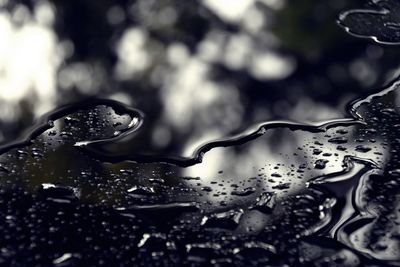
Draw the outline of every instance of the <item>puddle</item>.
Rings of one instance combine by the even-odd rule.
[[[168,265],[179,264],[204,264],[229,263],[278,265],[287,264],[304,265],[321,260],[333,267],[344,262],[350,266],[384,263],[394,264],[400,260],[398,232],[398,192],[400,173],[398,163],[398,131],[400,127],[398,104],[400,82],[396,80],[381,92],[356,101],[349,106],[349,117],[315,124],[303,124],[286,121],[272,121],[259,124],[241,134],[208,143],[193,151],[192,157],[162,155],[118,154],[103,148],[105,144],[119,141],[125,135],[141,131],[146,122],[143,113],[117,102],[102,100],[62,108],[44,117],[41,124],[36,125],[26,139],[3,147],[1,157],[1,226],[6,235],[0,239],[4,247],[2,261],[12,263],[14,253],[24,253],[26,265],[32,262],[63,264],[70,261],[82,264],[96,260],[108,265],[116,262],[135,263],[163,262]],[[304,246],[311,248],[315,254],[305,256]],[[274,143],[275,138],[283,138],[286,142]],[[321,243],[321,238],[329,241]]]
[[[370,3],[368,7],[346,11],[339,16],[338,23],[349,33],[358,37],[370,38],[379,43],[386,44],[400,44],[400,5],[398,1],[394,0],[375,0]]]
[[[76,19],[76,11],[103,14],[85,1],[78,9],[61,3],[44,3],[32,5],[33,11],[5,2],[1,4],[15,13],[2,19],[9,25],[39,24],[53,34],[53,21],[62,39],[60,59],[49,72],[60,73],[60,98],[67,103],[94,96],[88,100],[54,110],[45,115],[21,137],[0,147],[0,264],[6,266],[369,266],[400,266],[400,79],[395,79],[383,89],[347,104],[347,110],[340,110],[341,103],[376,85],[396,71],[398,63],[394,52],[381,44],[400,44],[400,4],[393,0],[375,0],[357,9],[348,9],[341,3],[318,4],[306,1],[293,3],[270,1],[244,1],[222,11],[225,2],[197,1],[192,5],[138,0],[134,3],[103,7],[107,19],[98,25],[102,36],[89,35],[85,26],[75,30],[68,41],[68,27],[59,22],[57,16]],[[15,113],[0,110],[0,127],[6,118],[23,128],[27,123],[17,113],[28,114],[30,94],[14,100],[22,109]],[[339,30],[330,30],[336,25],[330,15],[343,8],[337,23],[353,36],[368,38],[374,41],[354,38]],[[34,11],[37,17],[24,21],[21,17]],[[55,106],[54,94],[45,106]],[[302,123],[312,117],[319,122]],[[123,102],[99,98],[116,98]],[[1,134],[15,136],[5,130]],[[7,54],[8,45],[0,55]],[[76,25],[86,25],[84,19]],[[47,15],[49,23],[42,24]]]

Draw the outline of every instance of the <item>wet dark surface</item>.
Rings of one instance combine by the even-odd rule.
[[[380,43],[389,44],[400,44],[400,12],[400,3],[395,0],[374,0],[376,1],[371,1],[370,6],[363,9],[356,9],[345,12],[342,13],[339,18],[339,24],[343,26],[350,34],[360,37],[370,38]]]
[[[267,122],[244,134],[204,145],[187,158],[134,154],[118,155],[100,149],[107,143],[114,142],[130,132],[140,132],[146,122],[140,112],[113,101],[103,100],[63,108],[45,117],[42,126],[35,129],[28,139],[3,148],[1,159],[2,184],[1,197],[2,230],[6,234],[1,238],[3,263],[10,265],[54,264],[59,265],[181,265],[224,264],[249,265],[290,265],[368,266],[397,263],[399,259],[398,194],[399,190],[398,137],[399,120],[397,102],[400,84],[396,81],[383,91],[353,103],[349,110],[351,117],[313,125],[279,121]],[[287,141],[279,145],[272,145],[275,134]]]
[[[237,1],[244,5],[238,8],[207,1],[147,1],[95,3],[89,1],[1,2],[0,26],[10,23],[20,38],[41,33],[54,35],[47,49],[57,45],[62,54],[45,54],[59,59],[60,63],[48,64],[39,56],[32,60],[45,76],[53,73],[54,84],[35,79],[17,61],[6,64],[0,80],[5,86],[0,97],[4,111],[0,119],[4,145],[0,149],[0,266],[384,266],[400,266],[400,213],[399,114],[400,82],[397,77],[398,47],[382,45],[397,43],[397,1],[375,1],[369,5],[356,1],[297,1],[293,3],[270,1]],[[33,79],[31,91],[22,92],[24,83],[15,82]],[[36,51],[33,45],[22,50],[41,55],[45,49]],[[335,24],[336,20],[351,34],[372,39],[352,37]],[[13,81],[13,64],[18,67],[20,78]],[[20,40],[10,35],[5,40]]]

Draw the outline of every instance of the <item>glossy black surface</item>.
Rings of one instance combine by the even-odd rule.
[[[32,62],[42,67],[41,72],[24,72],[23,64],[12,60],[3,66],[5,74],[0,79],[6,86],[0,97],[5,111],[0,118],[4,143],[0,150],[0,264],[6,266],[336,266],[398,266],[400,262],[399,193],[400,180],[399,151],[399,81],[396,77],[398,48],[351,36],[335,24],[336,20],[350,33],[395,45],[397,6],[396,1],[376,1],[369,7],[355,1],[298,1],[294,3],[270,1],[237,1],[243,5],[233,11],[235,5],[215,6],[218,1],[146,1],[121,2],[70,1],[3,3],[0,25],[12,24],[15,35],[4,39],[21,43],[17,37],[42,36],[40,30],[54,35],[53,41],[22,49],[38,56]],[[41,73],[47,78],[52,73],[57,84],[33,82],[32,91],[23,92],[24,82]],[[61,63],[45,64],[41,56],[59,57]],[[18,67],[19,79],[13,80],[13,64]],[[58,45],[63,52],[52,54],[51,47]],[[386,8],[384,13],[370,11],[380,7]]]

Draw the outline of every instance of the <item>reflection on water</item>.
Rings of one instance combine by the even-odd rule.
[[[120,246],[133,246],[129,253],[136,256],[128,262],[145,264],[154,260],[154,253],[158,252],[156,260],[180,264],[208,263],[223,259],[232,262],[237,259],[244,264],[250,259],[259,264],[309,263],[298,251],[303,241],[315,247],[313,251],[326,250],[319,243],[319,237],[330,238],[330,242],[337,242],[326,255],[326,260],[330,265],[338,257],[345,259],[350,254],[353,261],[367,265],[382,261],[394,264],[399,261],[397,237],[385,235],[396,232],[398,228],[392,222],[397,210],[397,200],[382,197],[398,188],[397,136],[398,114],[393,102],[398,96],[400,82],[396,81],[385,90],[355,103],[349,108],[353,118],[336,120],[315,125],[278,121],[266,122],[238,136],[207,143],[192,153],[193,157],[177,157],[173,155],[139,155],[135,151],[124,155],[103,150],[102,145],[116,141],[126,135],[141,131],[144,114],[114,101],[99,100],[82,105],[68,106],[48,115],[26,140],[4,147],[1,154],[2,194],[11,194],[10,202],[3,202],[6,218],[21,222],[28,219],[15,204],[30,205],[39,203],[47,207],[40,213],[47,218],[49,211],[76,210],[73,218],[64,217],[62,222],[48,221],[64,237],[63,224],[72,222],[87,225],[79,211],[83,206],[113,218],[116,222],[104,222],[104,229],[93,226],[96,231],[107,233],[114,225],[128,219],[135,230],[128,241],[92,238],[89,230],[79,230],[81,236],[78,240],[66,238],[63,242],[74,247],[71,251],[63,249],[48,253],[47,244],[41,244],[30,256],[46,254],[56,260],[63,253],[75,253],[81,263],[96,258],[108,263],[119,258],[105,259],[101,256],[91,256],[91,249],[82,252],[81,241],[90,246],[93,242],[103,250],[111,243],[120,252]],[[43,225],[33,224],[35,237],[40,238]],[[254,259],[251,255],[259,250],[268,255]],[[3,227],[9,231],[15,226],[5,223]],[[59,244],[60,240],[51,238],[46,240]],[[11,247],[13,253],[19,253],[19,248]],[[22,232],[30,230],[19,225]],[[39,262],[46,263],[46,259],[39,258]],[[9,246],[9,242],[12,238],[3,241]]]
[[[137,1],[127,4],[123,2],[94,4],[88,1],[67,3],[40,1],[31,4],[3,1],[1,28],[5,29],[0,36],[2,45],[1,54],[8,59],[2,61],[5,69],[1,88],[3,101],[1,114],[2,134],[5,140],[10,140],[31,124],[33,119],[61,104],[66,104],[94,96],[116,99],[144,110],[149,118],[148,128],[140,138],[142,142],[132,141],[129,146],[116,146],[116,150],[136,150],[184,154],[200,144],[245,128],[258,121],[276,118],[294,119],[300,121],[319,121],[343,116],[340,109],[364,87],[372,88],[386,79],[382,74],[397,67],[393,51],[348,38],[335,27],[333,18],[344,8],[344,4],[292,3],[281,1],[241,1],[228,5],[223,1],[196,1],[191,5],[166,1]],[[310,28],[306,25],[308,20],[313,25],[321,25]]]
[[[400,44],[400,36],[399,32],[400,28],[400,19],[399,14],[400,6],[398,1],[390,0],[377,0],[372,2],[370,7],[363,9],[357,9],[344,12],[339,18],[339,23],[351,34],[360,37],[370,38],[380,43],[391,44]]]
[[[176,265],[337,266],[354,266],[399,265],[398,212],[398,81],[393,82],[386,90],[353,103],[346,115],[343,107],[353,98],[367,92],[391,78],[398,72],[397,50],[350,37],[335,24],[335,18],[342,10],[354,8],[358,1],[341,2],[253,0],[224,1],[120,1],[95,3],[91,1],[4,1],[0,2],[0,129],[4,141],[15,141],[2,148],[0,158],[0,228],[5,233],[0,239],[0,262],[10,266],[33,265],[75,266],[124,265]],[[380,31],[382,25],[370,18],[373,11],[356,10],[342,13],[339,22],[357,35],[380,37],[368,31]],[[376,5],[388,8],[384,13],[383,38],[396,36],[396,5],[390,1],[375,1]],[[17,136],[46,112],[50,112],[36,123],[25,139],[16,141]],[[369,22],[371,27],[360,26],[359,19]],[[54,106],[69,104],[53,112]]]

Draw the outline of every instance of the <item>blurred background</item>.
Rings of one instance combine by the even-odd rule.
[[[288,119],[303,122],[314,122],[346,116],[345,107],[349,101],[379,89],[399,71],[398,52],[394,47],[377,45],[370,40],[351,37],[335,23],[340,12],[365,5],[367,1],[355,0],[298,0],[294,1],[274,0],[135,0],[94,1],[88,0],[37,0],[0,0],[0,140],[3,144],[15,139],[35,123],[37,118],[59,106],[94,98],[114,99],[142,110],[146,114],[144,130],[112,148],[123,153],[135,151],[145,153],[189,155],[194,148],[207,141],[239,132],[258,122],[274,119]]]

